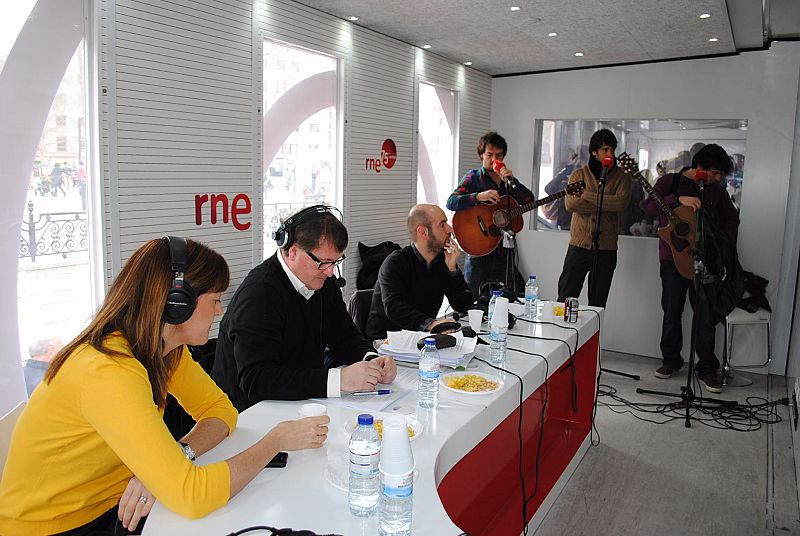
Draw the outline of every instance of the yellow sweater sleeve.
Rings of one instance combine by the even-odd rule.
[[[167,508],[185,517],[199,518],[227,503],[230,496],[230,470],[225,461],[202,467],[196,466],[186,458],[180,445],[172,438],[152,397],[151,386],[145,369],[137,360],[124,358],[102,360],[88,371],[80,395],[81,410],[86,419],[121,460]],[[176,380],[177,390],[184,393],[205,387],[188,373]],[[202,393],[196,397],[183,395],[187,398],[204,399]],[[222,420],[236,423],[228,417]]]
[[[169,382],[168,390],[176,399],[184,410],[191,415],[194,420],[198,422],[204,419],[215,417],[220,419],[228,425],[229,433],[235,429],[238,417],[238,412],[233,406],[228,397],[214,382],[197,362],[193,360],[186,346],[179,363]]]

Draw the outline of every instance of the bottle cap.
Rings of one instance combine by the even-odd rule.
[[[536,275],[529,275],[529,280],[536,280]]]
[[[370,414],[359,414],[358,417],[358,425],[373,425],[373,416]]]
[[[492,296],[496,296],[497,297],[501,296],[502,293],[501,290],[493,290],[492,292]]]
[[[436,339],[432,337],[427,337],[429,338],[425,338],[424,342],[426,346],[434,346],[435,348],[436,343]]]

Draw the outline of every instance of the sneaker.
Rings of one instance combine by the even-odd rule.
[[[666,365],[664,365],[659,368],[654,373],[655,377],[661,379],[665,379],[669,378],[680,370]]]
[[[698,375],[700,381],[706,388],[709,392],[716,393],[722,393],[722,386],[718,377],[717,373],[706,373],[708,374]]]

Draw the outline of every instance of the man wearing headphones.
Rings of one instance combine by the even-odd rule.
[[[473,302],[472,294],[457,263],[461,254],[458,244],[452,237],[453,231],[443,210],[433,204],[420,204],[413,207],[408,215],[407,224],[412,244],[391,254],[382,264],[373,293],[370,312],[366,327],[366,336],[371,339],[385,338],[388,331],[397,331],[403,329],[428,331],[438,324],[450,319],[436,320],[445,295],[454,310],[465,313]]]
[[[298,400],[314,397],[337,397],[344,393],[373,390],[377,383],[391,383],[396,375],[396,366],[392,358],[375,354],[372,346],[360,333],[347,312],[340,290],[344,280],[333,273],[343,260],[348,241],[347,230],[326,205],[316,205],[302,210],[285,220],[273,235],[280,248],[276,253],[250,272],[235,293],[221,322],[212,376],[240,412],[264,399]],[[340,369],[336,365],[347,365]]]

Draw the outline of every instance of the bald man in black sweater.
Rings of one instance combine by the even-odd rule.
[[[374,290],[370,312],[366,327],[366,337],[374,339],[385,338],[387,331],[397,331],[402,329],[427,331],[444,320],[435,320],[445,295],[454,310],[465,312],[473,302],[473,297],[457,264],[461,251],[452,236],[453,229],[448,223],[445,213],[437,205],[421,204],[413,207],[408,216],[408,228],[412,244],[391,254],[382,264]]]

